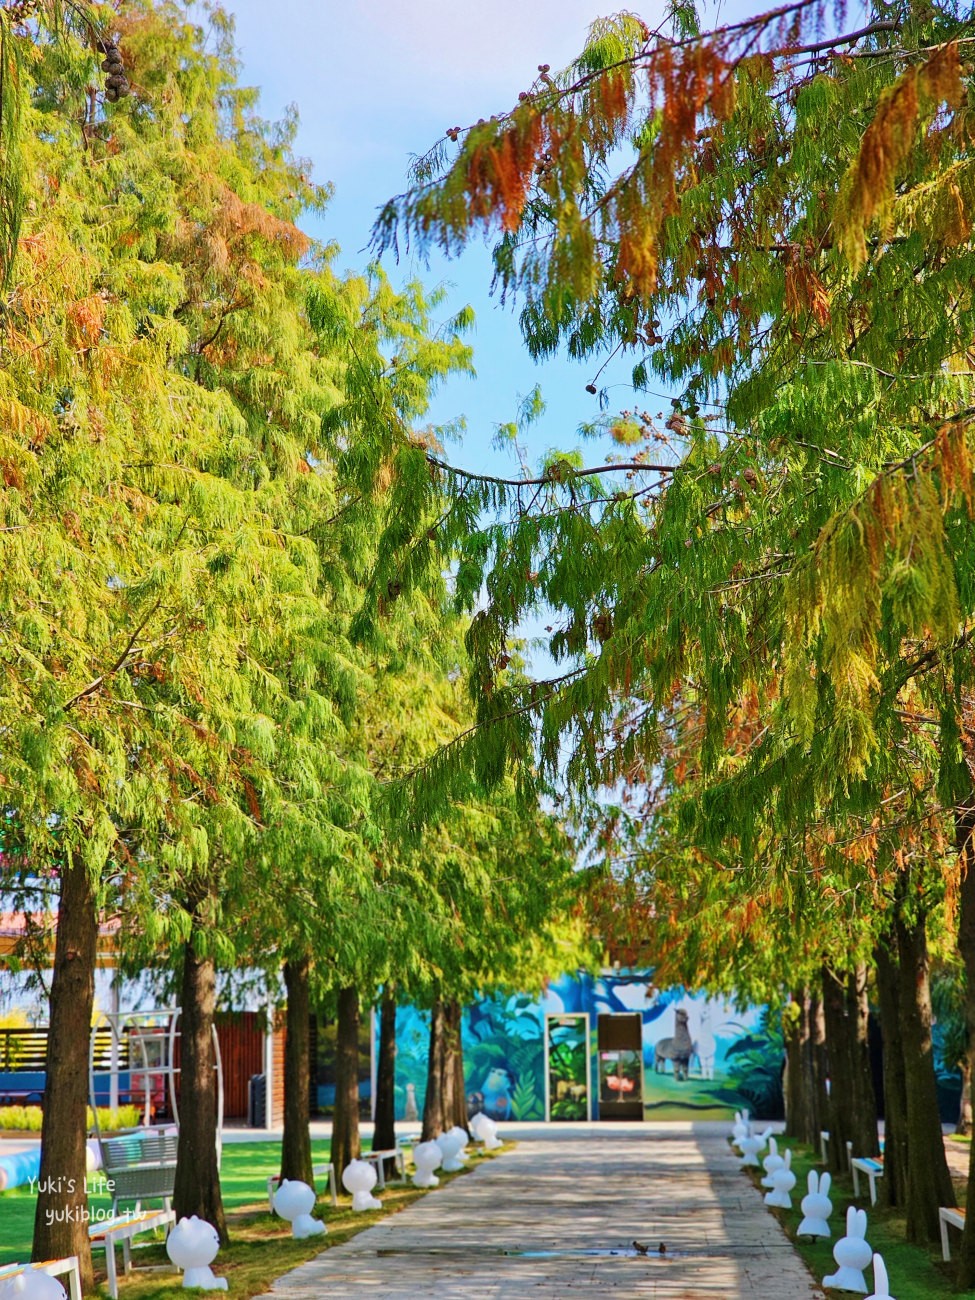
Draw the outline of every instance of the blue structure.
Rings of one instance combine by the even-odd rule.
[[[469,1112],[481,1110],[493,1118],[529,1121],[598,1117],[725,1117],[742,1107],[771,1118],[782,1112],[781,1082],[784,1054],[781,1032],[762,1008],[739,1009],[726,1000],[693,993],[681,987],[657,989],[650,971],[615,971],[596,976],[580,973],[553,980],[539,998],[525,994],[485,996],[465,1010],[461,1024]],[[408,1084],[412,1085],[421,1114],[425,1094],[429,1029],[428,1014],[407,1006],[397,1013],[396,1097],[398,1118],[404,1117]]]

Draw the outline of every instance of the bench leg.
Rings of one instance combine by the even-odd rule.
[[[877,1179],[875,1174],[868,1175],[870,1192],[871,1206],[875,1206],[877,1202],[877,1191],[876,1187]]]
[[[131,1257],[131,1240],[128,1238],[123,1238],[122,1242],[123,1264],[123,1274],[128,1275],[132,1272]]]
[[[118,1300],[118,1281],[116,1267],[115,1249],[113,1241],[106,1240],[105,1247],[107,1274],[107,1282],[109,1293],[113,1300]]]
[[[944,1261],[950,1261],[950,1247],[948,1233],[948,1226],[947,1222],[944,1218],[939,1216],[939,1221],[942,1249],[942,1256]]]
[[[373,1162],[377,1172],[377,1188],[380,1192],[385,1189],[384,1159],[381,1156]]]
[[[858,1198],[860,1194],[859,1179],[859,1172],[857,1166],[851,1164],[853,1182],[854,1196]]]
[[[267,1180],[267,1190],[269,1210],[270,1213],[274,1214],[273,1197],[277,1180],[276,1176],[270,1176]]]
[[[398,1175],[399,1181],[406,1182],[405,1165],[405,1159],[403,1151],[397,1148],[395,1159],[395,1165]]]
[[[334,1166],[330,1164],[328,1168],[328,1179],[332,1204],[336,1209],[338,1205],[336,1176]]]

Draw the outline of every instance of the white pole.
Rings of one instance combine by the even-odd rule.
[[[273,998],[269,992],[267,1007],[267,1028],[265,1040],[265,1055],[264,1070],[266,1090],[266,1105],[264,1125],[266,1129],[272,1128],[273,1113],[274,1051],[275,1009]]]
[[[113,972],[110,987],[111,1014],[110,1019],[111,1038],[110,1043],[110,1107],[113,1120],[117,1120],[119,1107],[119,1045],[121,976],[117,966]]]

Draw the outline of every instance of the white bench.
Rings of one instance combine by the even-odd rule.
[[[379,1190],[384,1190],[386,1183],[384,1165],[386,1160],[393,1160],[399,1181],[406,1181],[404,1152],[397,1144],[397,1148],[374,1151],[363,1154],[361,1158],[365,1161],[375,1164],[377,1172],[377,1185]]]
[[[949,1261],[951,1256],[947,1229],[949,1225],[956,1227],[960,1230],[964,1229],[966,1211],[962,1209],[947,1207],[939,1207],[939,1222],[941,1238],[943,1261]]]
[[[118,1300],[118,1283],[115,1253],[115,1245],[121,1242],[123,1250],[123,1272],[126,1276],[132,1271],[130,1243],[135,1236],[168,1226],[175,1221],[175,1214],[170,1208],[138,1214],[126,1214],[91,1224],[87,1232],[93,1247],[103,1246],[106,1254],[107,1282],[112,1300]]]
[[[828,1149],[830,1138],[830,1132],[823,1129],[820,1133],[820,1147],[823,1164],[829,1165]],[[847,1168],[852,1169],[852,1157],[853,1143],[849,1139],[846,1143]]]
[[[338,1205],[336,1180],[334,1166],[330,1163],[313,1164],[312,1174],[316,1178],[327,1174],[331,1200],[334,1208]],[[272,1175],[267,1178],[267,1192],[270,1213],[274,1213],[273,1198],[277,1185],[281,1182],[280,1175]]]
[[[62,1259],[25,1264],[11,1264],[0,1266],[0,1288],[5,1283],[31,1270],[41,1272],[53,1277],[67,1276],[71,1300],[82,1300],[81,1280],[79,1262],[77,1256],[70,1256]]]
[[[864,1157],[852,1157],[851,1161],[854,1189],[854,1196],[858,1198],[860,1194],[859,1181],[859,1173],[865,1174],[869,1182],[871,1205],[876,1205],[877,1201],[876,1186],[877,1179],[883,1177],[884,1171],[883,1162],[874,1158]]]

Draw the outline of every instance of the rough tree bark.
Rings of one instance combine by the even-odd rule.
[[[859,1156],[879,1156],[878,1114],[869,1049],[869,1032],[868,969],[865,961],[851,971],[847,980],[847,1005],[851,1031],[850,1039],[851,1061],[852,1109],[850,1117],[851,1136],[854,1143],[853,1154]]]
[[[443,1090],[446,1047],[445,1005],[438,997],[431,1008],[427,1079],[423,1113],[422,1133],[421,1137],[423,1141],[433,1140],[451,1126],[446,1121]]]
[[[448,1050],[445,1061],[445,1070],[452,1073],[449,1090],[445,1079],[445,1098],[449,1098],[449,1108],[445,1099],[445,1120],[449,1121],[447,1127],[460,1127],[469,1132],[466,1095],[466,1088],[462,1040],[462,1007],[458,1000],[450,1000],[445,1007]]]
[[[965,968],[966,982],[965,1005],[968,1034],[969,1072],[975,1068],[975,837],[975,790],[955,812],[955,840],[960,858],[959,910],[958,919],[958,949]],[[962,1289],[975,1288],[975,1215],[966,1218],[959,1250],[957,1284]],[[967,1204],[975,1207],[975,1141],[971,1147],[967,1185]]]
[[[846,1170],[846,1141],[852,1141],[855,1155],[874,1156],[879,1153],[876,1101],[874,1094],[867,1043],[867,1025],[866,980],[865,967],[860,967],[844,979],[839,979],[826,967],[823,971],[823,997],[830,1084],[829,1109],[830,1169],[838,1174]]]
[[[287,1012],[284,1069],[284,1124],[281,1154],[280,1176],[282,1180],[298,1180],[314,1187],[310,1129],[309,1089],[310,1083],[310,1031],[309,958],[305,956],[284,964],[284,976],[287,994]]]
[[[819,1132],[824,1126],[824,1110],[825,1092],[821,1090],[814,1045],[814,1001],[808,989],[803,988],[792,995],[791,1010],[786,1017],[786,1041],[787,1063],[785,1084],[786,1134],[808,1145],[816,1146],[819,1141]]]
[[[884,1177],[880,1185],[888,1206],[899,1206],[904,1204],[909,1151],[908,1147],[907,1105],[904,1055],[900,1039],[900,983],[895,935],[888,934],[878,942],[874,952],[879,1010],[883,1040],[885,1142],[884,1147]]]
[[[959,1116],[955,1131],[958,1136],[970,1136],[973,1128],[972,1084],[971,1063],[967,1057],[959,1063],[962,1082],[959,1104]]]
[[[827,1127],[829,1114],[828,1073],[824,1010],[821,989],[817,989],[816,994],[811,998],[809,1012],[810,1034],[810,1053],[816,1116],[815,1143],[819,1143],[819,1133]]]
[[[223,1207],[217,1152],[217,1082],[213,1044],[213,1031],[216,1002],[216,973],[213,958],[205,952],[200,941],[205,927],[200,911],[207,895],[202,892],[189,901],[192,920],[190,935],[184,947],[180,1023],[180,1119],[177,1162],[174,1185],[173,1207],[178,1219],[195,1215],[214,1225],[224,1245],[229,1241]]]
[[[331,1147],[331,1158],[338,1180],[351,1160],[360,1158],[361,1148],[359,1125],[359,1098],[358,1085],[360,1013],[358,989],[353,986],[339,990],[336,1043],[336,1094]]]
[[[909,1240],[934,1243],[940,1239],[938,1207],[956,1205],[945,1153],[938,1106],[931,1031],[932,1018],[929,977],[929,964],[924,913],[920,910],[910,922],[900,914],[895,921],[900,965],[900,1027],[906,1086],[908,1141],[908,1174],[905,1191],[906,1230]]]
[[[39,1260],[78,1256],[84,1292],[94,1287],[87,1217],[86,1148],[88,1088],[88,1050],[94,999],[94,976],[98,931],[96,896],[84,860],[73,856],[62,866],[54,963],[50,992],[45,1100],[41,1138],[41,1159],[33,1236],[32,1259]]]
[[[373,1144],[376,1149],[393,1149],[396,1143],[395,1120],[396,995],[393,985],[387,985],[383,991],[380,1007],[380,1029],[376,1077],[375,1124]]]
[[[835,1175],[846,1171],[846,1142],[852,1137],[848,1112],[849,1091],[848,1080],[850,1066],[849,1029],[847,1022],[844,985],[825,967],[822,974],[826,1050],[830,1085],[828,1113],[829,1145],[829,1167]]]

